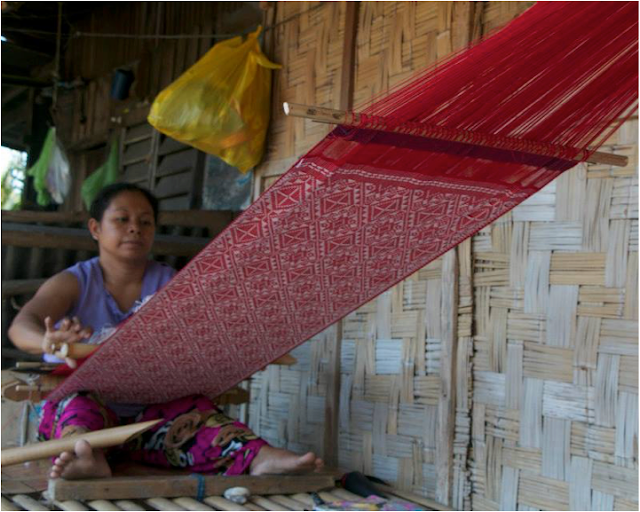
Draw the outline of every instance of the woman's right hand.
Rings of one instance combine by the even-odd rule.
[[[65,361],[70,368],[77,368],[76,360],[59,353],[65,344],[70,344],[80,342],[81,340],[90,338],[93,332],[92,327],[83,327],[78,318],[74,317],[70,319],[66,317],[61,320],[58,330],[55,328],[54,323],[51,317],[48,315],[45,319],[45,326],[46,330],[42,343],[42,349],[44,353],[51,354],[58,357],[64,357]]]

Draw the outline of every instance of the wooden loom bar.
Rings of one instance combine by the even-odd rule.
[[[622,155],[600,152],[595,152],[589,155],[588,151],[532,141],[518,139],[513,137],[506,137],[441,127],[413,122],[394,125],[390,123],[370,124],[361,124],[363,114],[321,107],[290,103],[283,103],[284,113],[289,116],[310,119],[317,122],[372,129],[377,129],[410,135],[423,136],[433,139],[470,144],[497,149],[520,151],[533,154],[555,158],[563,158],[562,155],[567,149],[575,151],[577,155],[573,158],[577,163],[584,161],[591,163],[625,167],[628,163],[628,158]]]
[[[200,477],[204,485],[205,496],[222,495],[226,489],[234,487],[246,487],[252,495],[287,494],[317,491],[334,486],[334,478],[329,475],[307,475],[295,476],[289,475],[255,476],[244,475],[238,476],[203,476],[196,478],[190,475],[180,476],[119,477],[88,480],[71,480],[57,479],[49,480],[48,496],[53,500],[110,499],[128,499],[163,498],[199,495]]]
[[[7,383],[2,386],[2,398],[11,401],[18,402],[27,400],[35,402],[41,401],[66,378],[62,375],[43,374],[33,381],[29,383],[16,379]],[[250,396],[249,391],[237,386],[214,398],[214,402],[218,405],[237,405],[245,403],[250,400]]]
[[[76,359],[79,359],[87,357],[93,353],[99,346],[85,343],[76,343],[68,344],[64,343],[60,348],[60,351],[56,353],[61,357],[68,357]],[[285,355],[275,360],[272,364],[287,366],[293,365],[297,362],[296,358],[286,353]]]
[[[126,442],[131,438],[147,430],[163,420],[159,419],[140,423],[101,430],[33,444],[17,448],[3,449],[1,453],[1,466],[12,465],[34,460],[44,459],[55,456],[64,451],[73,451],[76,441],[85,440],[95,448],[105,448],[122,444]]]

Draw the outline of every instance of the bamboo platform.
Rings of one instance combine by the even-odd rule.
[[[137,510],[180,511],[184,510],[199,511],[238,511],[247,510],[262,511],[313,510],[312,496],[308,493],[298,493],[289,495],[282,494],[266,496],[253,495],[245,505],[239,505],[228,500],[221,496],[207,496],[201,501],[190,497],[166,498],[151,498],[144,500],[75,500],[57,501],[49,503],[36,496],[26,494],[2,495],[2,510],[26,510],[30,511],[47,510],[83,511],[98,510],[104,511]],[[345,500],[355,500],[359,498],[344,489],[334,488],[318,494],[327,503]],[[435,510],[421,505],[416,503],[416,507],[420,507],[424,510]]]
[[[95,498],[90,496],[79,499],[66,499],[65,492],[59,493],[62,499],[52,499],[47,491],[49,484],[45,476],[50,464],[46,460],[33,464],[2,469],[2,499],[1,510],[26,510],[30,511],[47,510],[169,510],[173,511],[192,510],[204,511],[211,510],[229,511],[234,510],[276,511],[297,510],[313,510],[313,500],[310,492],[291,492],[278,494],[265,488],[266,492],[252,494],[244,505],[240,505],[224,498],[220,491],[206,496],[199,500],[191,496],[170,496],[171,492],[159,492],[144,498],[120,499],[116,498],[106,499],[105,489],[109,487],[106,479],[99,479],[82,482],[87,488],[93,490]],[[409,502],[423,510],[447,510],[422,497],[390,488],[385,486],[384,490],[390,498]],[[164,476],[156,477],[128,477],[138,493],[148,479],[153,479],[159,486],[163,481],[165,489],[176,488],[175,480],[190,478],[180,474],[168,477],[165,472]],[[317,493],[327,503],[345,500],[362,500],[362,498],[344,489],[333,486],[329,486]],[[323,475],[310,477],[331,482],[336,472],[328,471]],[[289,480],[301,479],[301,486],[308,485],[304,476],[289,476]],[[67,487],[74,481],[62,481],[60,488]],[[222,477],[226,478],[256,478],[254,477]],[[274,479],[281,480],[284,478],[279,476]]]

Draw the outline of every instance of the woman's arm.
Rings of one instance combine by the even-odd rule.
[[[76,342],[90,334],[90,330],[82,329],[78,322],[65,321],[58,332],[53,329],[53,324],[62,318],[73,306],[78,300],[80,291],[77,279],[71,273],[63,271],[46,281],[40,288],[32,299],[23,306],[11,325],[8,332],[9,337],[17,347],[29,353],[38,354],[45,352],[51,352],[50,346],[52,342]]]

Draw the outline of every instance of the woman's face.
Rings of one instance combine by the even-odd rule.
[[[143,194],[135,191],[123,191],[112,199],[100,222],[90,218],[89,228],[94,239],[98,241],[101,253],[107,253],[120,259],[133,260],[146,260],[152,246],[155,233],[155,225],[153,208],[149,202]]]

